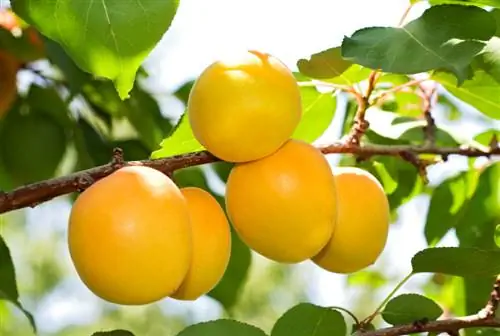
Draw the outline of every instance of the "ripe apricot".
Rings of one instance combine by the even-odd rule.
[[[324,249],[311,260],[317,265],[331,272],[342,273],[351,273],[367,267],[375,262],[384,249],[387,239],[390,221],[390,210],[388,201],[382,186],[374,176],[365,170],[355,167],[334,167],[333,172],[338,199],[338,212],[333,235]]]
[[[255,251],[272,260],[285,263],[294,263],[306,260],[317,254],[326,244],[330,238],[336,213],[336,196],[333,176],[329,164],[320,151],[306,142],[291,139],[274,153],[262,159],[250,162],[236,164],[231,171],[226,186],[226,204],[228,215],[236,231],[244,242]]]
[[[152,168],[136,166],[122,168],[93,184],[78,197],[72,208],[69,221],[68,241],[70,254],[77,272],[82,280],[91,291],[103,299],[113,303],[131,305],[147,304],[163,298],[173,293],[181,284],[188,271],[192,252],[191,229],[187,203],[179,189],[167,176]]]
[[[179,300],[194,300],[207,293],[220,281],[225,272],[229,261],[231,250],[231,233],[229,223],[223,209],[214,197],[209,193],[201,188],[193,187],[184,187],[181,191],[187,202],[189,210],[191,222],[193,247],[193,252],[190,269],[180,288],[173,294],[169,296]]]
[[[190,123],[195,137],[206,149],[219,158],[231,162],[246,162],[262,158],[274,152],[290,138],[298,125],[302,115],[300,91],[297,83],[291,71],[279,60],[271,55],[255,51],[247,51],[216,61],[205,69],[194,83],[188,99],[187,109]]]
[[[14,102],[17,96],[18,91],[17,86],[17,74],[20,64],[16,58],[8,52],[0,50],[0,119],[10,109]]]

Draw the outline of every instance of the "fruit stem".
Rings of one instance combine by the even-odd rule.
[[[360,326],[360,322],[359,320],[352,312],[345,308],[337,306],[330,306],[329,309],[333,309],[345,312],[346,313],[355,321],[356,325]]]
[[[362,325],[366,325],[372,322],[374,318],[378,315],[393,296],[414,274],[415,273],[411,272],[400,281],[394,288],[385,298],[382,302],[371,315],[364,319],[361,323]]]

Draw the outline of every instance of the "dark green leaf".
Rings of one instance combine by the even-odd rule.
[[[318,53],[312,54],[309,59],[298,59],[297,66],[299,71],[309,77],[317,79],[331,79],[339,76],[352,65],[352,62],[344,60],[341,55],[341,47],[335,47],[324,50]]]
[[[426,223],[424,231],[428,245],[435,245],[440,241],[451,228],[455,227],[460,219],[461,210],[468,197],[468,172],[463,172],[455,176],[448,179],[443,182],[433,191],[427,215]]]
[[[171,132],[172,133],[159,144],[161,148],[155,151],[151,155],[152,159],[172,156],[192,152],[203,150],[205,149],[195,138],[190,125],[187,113],[185,112]]]
[[[180,100],[186,105],[187,105],[189,97],[190,92],[194,83],[194,81],[189,81],[185,83],[174,92],[174,96],[178,98]]]
[[[273,327],[270,336],[346,336],[347,328],[344,318],[340,312],[324,307],[322,307],[308,303],[302,303],[293,307],[284,313],[277,321]]]
[[[15,12],[26,21],[34,25],[43,34],[61,44],[79,67],[97,76],[113,80],[121,98],[126,98],[133,86],[136,73],[144,60],[157,44],[168,29],[177,11],[179,0],[170,0],[162,1],[152,0],[130,1],[116,0],[100,1],[65,1],[61,2],[50,0],[12,0],[11,5]]]
[[[397,125],[397,127],[401,132],[398,138],[402,140],[405,140],[412,144],[417,145],[422,145],[425,141],[425,136],[424,127],[426,126],[426,122],[423,120],[418,120],[418,121],[403,123]],[[459,145],[452,135],[451,135],[443,129],[437,127],[435,134],[435,141],[436,145],[446,147],[454,147]]]
[[[9,301],[21,310],[28,319],[34,331],[36,332],[36,325],[33,316],[29,312],[24,309],[19,300],[19,295],[16,280],[16,276],[13,262],[10,253],[9,249],[2,236],[0,234],[0,299]]]
[[[500,250],[487,250],[471,247],[438,247],[425,249],[419,252],[413,257],[411,262],[414,273],[440,273],[457,276],[466,277],[488,277],[500,274]]]
[[[225,162],[223,161],[218,161],[220,162],[211,163],[213,168],[216,173],[225,184],[229,176],[231,170],[234,166],[234,163]]]
[[[471,76],[469,66],[472,60],[483,48],[486,42],[495,34],[496,22],[492,15],[483,9],[471,6],[447,5],[430,7],[418,18],[410,22],[401,28],[385,27],[371,27],[358,30],[350,37],[345,37],[342,43],[342,56],[355,63],[374,69],[379,69],[385,72],[410,74],[423,72],[435,69],[445,69],[454,73],[460,83]],[[409,58],[413,62],[408,62]]]
[[[110,162],[112,155],[112,146],[108,139],[104,136],[89,123],[84,119],[80,119],[78,122],[78,128],[77,132],[81,134],[83,141],[84,146],[82,147],[77,146],[78,150],[86,152],[92,160],[92,165],[95,166],[103,165]]]
[[[130,161],[145,160],[149,158],[150,152],[148,148],[144,146],[144,145],[141,141],[134,139],[130,139],[128,140],[115,141],[112,143],[112,147],[118,147],[122,149],[125,162],[126,161]]]
[[[64,155],[66,148],[67,135],[65,130],[57,120],[46,113],[38,106],[34,105],[28,105],[29,101],[22,101],[14,109],[10,110],[6,117],[4,118],[0,132],[0,156],[5,169],[17,184],[25,184],[43,180],[53,177]]]
[[[70,90],[73,95],[80,92],[84,84],[90,81],[92,77],[88,73],[81,70],[68,55],[61,45],[46,37],[42,37],[44,42],[45,48],[47,53],[47,57],[51,62],[53,64],[57,66],[62,72]]]
[[[44,57],[44,50],[43,45],[33,43],[33,38],[38,38],[39,34],[32,28],[24,29],[23,28],[21,36],[15,36],[8,30],[0,26],[0,49],[7,51],[12,54],[18,59],[24,62],[32,62],[40,59]]]
[[[473,78],[464,82],[460,87],[457,87],[457,82],[451,75],[444,73],[438,73],[432,76],[432,78],[442,84],[444,88],[457,98],[471,105],[477,109],[482,113],[492,118],[500,119],[500,86],[498,82],[484,71],[479,70],[474,73]]]
[[[318,138],[322,135],[324,131],[328,128],[332,120],[336,110],[336,100],[332,93],[320,93],[313,87],[303,87],[299,90],[301,91],[302,111],[302,119],[291,138],[303,140],[310,143],[314,142]]]
[[[115,329],[117,330],[107,331],[102,331],[93,333],[92,336],[133,336],[135,335],[131,332],[126,330],[120,329]]]
[[[422,320],[433,321],[440,317],[444,311],[434,301],[424,296],[416,294],[402,294],[390,300],[385,307],[381,314],[383,319],[388,323],[394,325],[398,325],[407,324]]]
[[[225,319],[213,320],[215,321],[204,322],[192,325],[180,332],[177,336],[246,336],[266,336],[266,333],[257,327],[238,321]]]

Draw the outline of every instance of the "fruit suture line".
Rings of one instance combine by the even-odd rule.
[[[123,166],[148,166],[159,170],[167,174],[179,169],[220,161],[221,160],[206,151],[195,152],[166,158],[137,161],[123,161],[122,150],[117,148],[114,153],[112,161],[108,164],[81,171],[65,176],[38,182],[17,188],[8,192],[0,192],[0,213],[5,213],[10,211],[27,207],[33,207],[62,195],[83,191],[96,181],[105,177]],[[431,147],[403,145],[399,146],[385,145],[357,145],[341,143],[336,143],[319,147],[323,154],[351,154],[365,157],[368,156],[381,155],[400,156],[422,154],[433,154],[440,155],[445,159],[450,155],[458,155],[470,157],[489,157],[493,155],[500,155],[500,147],[492,147],[489,151],[468,147]]]

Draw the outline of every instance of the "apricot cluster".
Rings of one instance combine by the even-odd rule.
[[[279,60],[271,55],[255,51],[246,51],[215,62],[206,68],[195,82],[189,96],[187,107],[188,118],[195,137],[210,153],[224,161],[234,163],[226,184],[225,202],[226,212],[209,192],[196,187],[180,188],[166,175],[157,170],[143,166],[127,166],[96,182],[79,196],[73,206],[69,222],[68,238],[70,254],[78,274],[90,290],[105,300],[120,304],[146,304],[168,297],[181,300],[194,300],[207,293],[218,284],[225,272],[230,258],[231,244],[230,222],[238,235],[252,250],[276,262],[295,263],[310,260],[325,270],[340,273],[352,273],[373,264],[382,252],[386,243],[389,225],[389,205],[382,186],[370,173],[355,167],[331,167],[321,151],[309,143],[293,138],[303,113],[299,87],[293,73]]]
[[[194,84],[188,100],[188,116],[195,137],[207,150],[222,160],[235,163],[228,177],[225,196],[227,214],[239,237],[253,250],[274,261],[285,263],[297,263],[310,259],[319,266],[332,272],[347,273],[357,271],[374,263],[386,244],[389,225],[389,206],[384,190],[376,178],[364,170],[353,167],[338,167],[332,169],[320,150],[310,144],[293,138],[293,134],[302,118],[302,107],[299,87],[293,73],[279,60],[271,55],[256,51],[246,51],[220,60],[207,67]]]
[[[229,261],[231,246],[230,227],[224,211],[215,198],[205,190],[195,187],[180,188],[166,175],[155,169],[142,166],[127,166],[94,183],[79,196],[73,205],[69,221],[68,239],[70,255],[76,270],[82,280],[93,293],[110,302],[126,305],[137,305],[151,303],[167,297],[183,300],[194,300],[210,291],[221,279]]]

